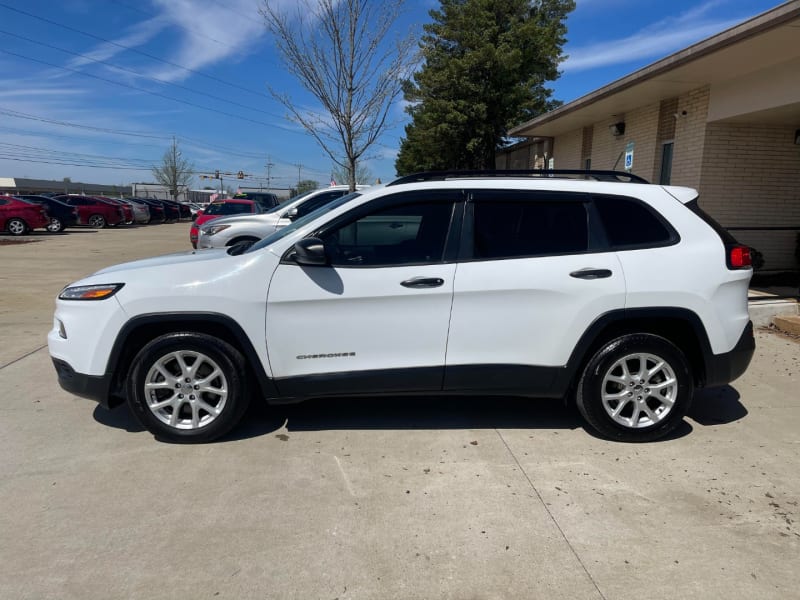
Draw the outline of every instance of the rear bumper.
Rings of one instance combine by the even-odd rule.
[[[748,368],[755,350],[755,342],[752,322],[748,322],[736,346],[730,351],[724,354],[708,356],[706,360],[706,375],[704,387],[712,387],[726,385],[741,376]]]
[[[62,389],[74,395],[95,401],[108,409],[119,403],[110,401],[111,378],[109,374],[98,376],[92,376],[78,373],[66,362],[60,359],[52,358],[58,377],[58,381]]]

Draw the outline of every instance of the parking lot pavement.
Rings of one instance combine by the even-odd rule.
[[[80,235],[39,242],[35,253],[17,257],[13,269],[31,276],[14,292],[27,317],[15,320],[2,312],[3,354],[0,383],[5,392],[0,415],[0,598],[428,598],[477,599],[792,598],[800,587],[798,507],[800,496],[800,344],[770,333],[757,333],[758,352],[749,371],[734,386],[702,392],[678,434],[659,443],[635,445],[606,442],[585,432],[577,415],[556,402],[503,398],[346,399],[251,411],[248,422],[218,444],[187,446],[158,443],[136,423],[125,407],[110,412],[60,391],[43,343],[52,315],[52,297],[67,282],[114,261],[186,248],[186,225],[127,230],[123,251],[116,231],[95,233],[87,246]],[[6,246],[0,272],[5,279],[9,271]]]

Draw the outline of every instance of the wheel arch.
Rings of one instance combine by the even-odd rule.
[[[229,247],[241,242],[249,241],[253,241],[255,243],[262,239],[252,235],[245,234],[241,234],[243,235],[238,235],[226,243],[226,247]]]
[[[712,352],[707,333],[699,316],[689,309],[671,307],[638,308],[636,309],[622,309],[604,314],[591,325],[577,343],[571,355],[564,373],[566,380],[565,386],[572,390],[582,370],[591,358],[605,343],[623,335],[635,333],[653,334],[664,338],[671,342],[685,354],[691,369],[693,382],[696,387],[703,387],[706,383],[709,362]]]
[[[125,382],[135,355],[148,343],[161,335],[184,331],[196,332],[214,336],[227,342],[239,350],[244,356],[248,371],[247,375],[256,384],[263,398],[274,397],[278,395],[276,387],[267,375],[250,340],[240,325],[227,315],[216,313],[207,312],[203,313],[165,313],[141,315],[131,319],[121,329],[111,350],[106,370],[112,377],[109,405],[113,406],[122,403],[124,399]]]

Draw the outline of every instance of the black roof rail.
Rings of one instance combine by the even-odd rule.
[[[469,178],[512,177],[571,178],[578,176],[597,181],[649,184],[644,178],[625,171],[603,170],[557,169],[555,170],[459,170],[422,172],[400,177],[387,184],[388,186],[429,181],[441,181],[449,179]]]

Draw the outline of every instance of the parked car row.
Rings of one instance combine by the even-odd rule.
[[[173,222],[192,218],[192,211],[188,205],[168,200],[137,198],[118,199],[101,196],[67,195],[37,195],[23,194],[14,196],[0,195],[0,230],[18,236],[36,229],[44,229],[52,233],[58,233],[69,227],[80,225],[101,228],[123,224],[140,224]]]

